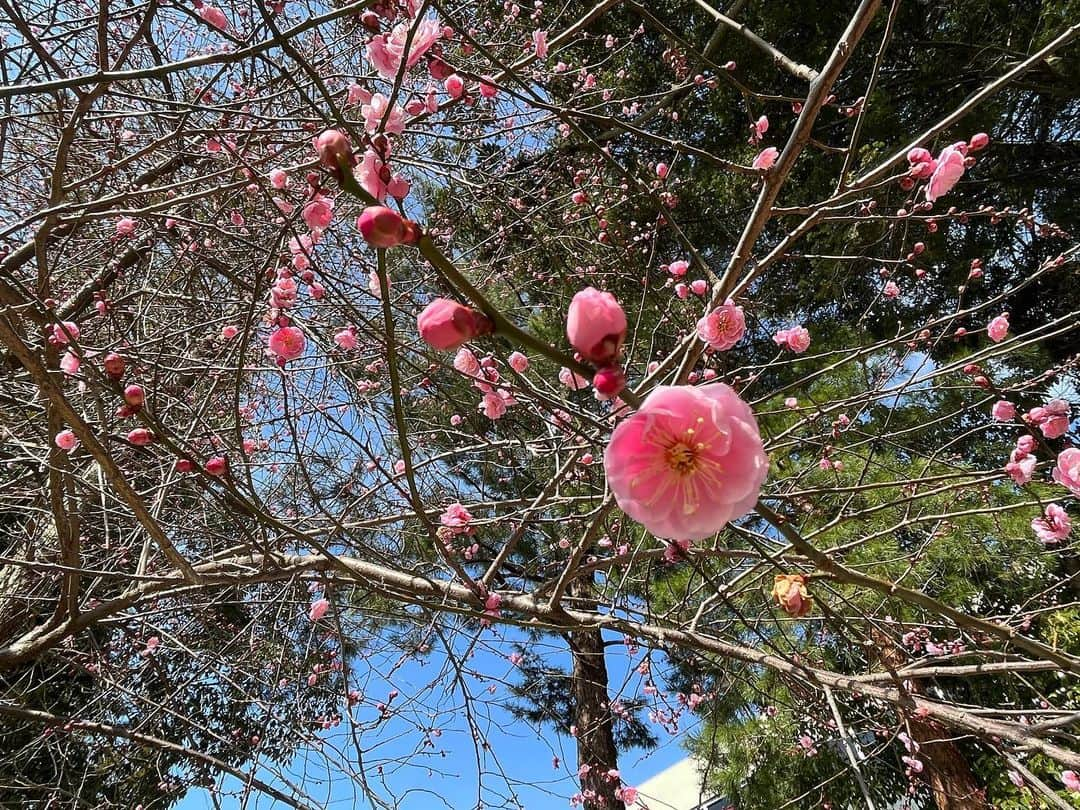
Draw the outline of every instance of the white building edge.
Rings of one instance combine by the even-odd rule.
[[[703,790],[703,776],[701,764],[698,760],[688,757],[679,761],[638,785],[639,801],[648,806],[649,810],[726,810],[732,806],[726,799],[709,793]]]

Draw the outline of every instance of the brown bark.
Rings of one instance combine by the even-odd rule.
[[[909,722],[911,736],[920,746],[919,757],[924,763],[923,775],[932,790],[937,810],[985,810],[989,807],[985,795],[961,750],[957,744],[949,740],[947,731],[939,724],[931,719],[914,717]]]
[[[618,768],[618,754],[613,737],[613,720],[609,705],[608,680],[602,635],[598,627],[569,633],[568,638],[573,660],[574,723],[576,727],[577,757],[579,772],[583,766],[588,766],[588,771],[580,779],[582,793],[592,791],[594,795],[584,803],[585,810],[611,810],[623,806],[616,799],[615,791],[620,787],[620,781],[607,778],[607,771]],[[583,596],[589,589],[586,583],[575,583],[570,590],[573,596]]]
[[[985,795],[959,746],[949,739],[950,735],[944,726],[930,718],[911,716],[908,722],[911,737],[920,747],[917,756],[925,766],[922,775],[931,788],[937,810],[989,810]],[[872,631],[880,663],[893,672],[907,663],[907,657],[886,634]],[[926,680],[916,679],[911,682],[909,692],[919,694],[925,691]]]

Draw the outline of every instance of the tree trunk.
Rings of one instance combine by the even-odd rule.
[[[922,775],[931,788],[937,810],[989,810],[985,795],[959,746],[948,739],[950,735],[946,728],[932,719],[914,716],[908,718],[911,737],[920,747],[917,757],[924,763]],[[872,631],[880,662],[891,671],[895,672],[907,663],[907,656],[887,634]],[[916,679],[911,684],[911,693],[922,693],[925,689],[925,681]]]
[[[984,794],[958,745],[947,739],[949,735],[946,729],[936,722],[927,718],[912,717],[910,721],[911,736],[920,746],[919,757],[925,762],[923,774],[932,789],[937,810],[985,810],[989,807]]]
[[[609,705],[608,678],[601,632],[596,628],[569,633],[568,638],[573,660],[574,723],[576,727],[577,757],[579,772],[587,765],[589,770],[580,778],[581,790],[586,797],[584,810],[612,810],[622,805],[617,801],[615,792],[620,786],[620,780],[607,777],[608,770],[617,769],[618,756],[613,735],[613,720]],[[578,597],[587,596],[590,589],[587,583],[575,583],[571,588],[571,594]]]

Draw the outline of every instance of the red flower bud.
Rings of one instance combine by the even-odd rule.
[[[610,366],[598,370],[593,377],[593,385],[596,392],[606,398],[614,397],[622,391],[626,383],[625,374],[619,366]]]
[[[126,366],[126,362],[123,357],[116,353],[110,352],[103,358],[103,367],[106,375],[113,379],[118,379],[123,376]]]

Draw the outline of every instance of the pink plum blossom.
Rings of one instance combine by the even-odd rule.
[[[1005,471],[1017,485],[1024,485],[1031,480],[1037,460],[1032,453],[1035,443],[1033,438],[1029,435],[1023,435],[1018,439],[1015,449],[1011,452],[1009,461],[1005,466]]]
[[[354,82],[348,87],[347,100],[347,104],[368,103],[372,98],[372,93],[361,85]]]
[[[79,325],[72,321],[63,321],[59,324],[52,325],[49,342],[54,345],[64,345],[68,344],[70,339],[79,339],[81,332]]]
[[[469,348],[461,347],[456,354],[453,363],[454,368],[461,373],[470,376],[476,376],[480,374],[481,370],[481,365],[475,354]]]
[[[215,6],[211,5],[204,5],[196,11],[204,21],[218,29],[223,31],[228,28],[228,21],[224,12]]]
[[[987,327],[987,336],[994,342],[1000,342],[1006,337],[1009,327],[1008,313],[1003,313],[990,321]]]
[[[454,503],[449,505],[445,511],[440,515],[440,524],[454,534],[472,534],[475,530],[470,526],[473,516],[465,506],[460,503]]]
[[[298,327],[286,326],[278,329],[271,334],[268,344],[271,352],[284,361],[294,360],[302,355],[306,344],[306,339],[302,331]]]
[[[383,169],[387,167],[385,161],[373,149],[366,149],[360,161],[354,170],[354,176],[363,189],[378,200],[384,200],[388,191],[387,182],[383,178]]]
[[[78,373],[81,363],[79,356],[71,351],[67,351],[60,359],[59,366],[63,372],[71,377]]]
[[[755,144],[761,140],[769,128],[769,121],[766,115],[761,115],[754,123],[750,125],[751,132],[750,143]]]
[[[1032,529],[1041,541],[1048,544],[1058,542],[1068,537],[1071,530],[1071,521],[1065,509],[1059,505],[1053,503],[1046,506],[1044,517],[1035,518],[1031,522]]]
[[[57,433],[54,440],[57,447],[62,450],[70,452],[74,450],[79,445],[79,440],[73,431],[68,428]]]
[[[116,232],[118,236],[130,236],[134,234],[137,228],[137,224],[135,220],[129,217],[123,217],[118,220],[116,224]]]
[[[427,18],[417,24],[406,54],[406,45],[409,40],[410,22],[401,22],[388,34],[376,35],[367,45],[366,52],[369,60],[382,77],[395,80],[404,58],[405,66],[412,68],[442,35],[442,28],[435,18]]]
[[[1070,448],[1061,452],[1057,458],[1057,462],[1052,474],[1054,480],[1071,491],[1075,496],[1080,496],[1080,448]]]
[[[317,228],[324,229],[329,226],[332,220],[334,204],[333,200],[319,195],[305,205],[302,211],[302,217],[309,228]]]
[[[754,159],[752,163],[752,168],[759,170],[768,170],[774,165],[779,155],[779,150],[775,147],[767,147],[760,152]]]
[[[489,419],[494,420],[500,419],[506,412],[508,402],[496,392],[489,392],[484,394],[480,403],[478,409],[483,415]]]
[[[944,148],[937,158],[936,165],[930,177],[926,190],[926,197],[929,202],[933,202],[950,191],[956,184],[964,172],[965,155],[953,145]]]
[[[345,350],[351,350],[356,348],[357,344],[356,332],[352,329],[347,328],[336,332],[333,338],[336,345]]]
[[[399,174],[394,174],[391,178],[390,182],[386,184],[386,189],[388,194],[400,201],[407,197],[411,189],[411,183]]]
[[[135,384],[128,384],[123,391],[123,397],[126,404],[136,409],[141,407],[145,402],[145,391],[141,385]]]
[[[678,260],[670,263],[667,267],[668,272],[675,277],[681,277],[685,275],[689,268],[689,262],[685,260]]]
[[[924,179],[930,176],[934,171],[937,165],[937,161],[932,156],[930,152],[924,148],[917,147],[910,150],[907,155],[910,174],[917,179]]]
[[[154,434],[145,428],[135,428],[127,433],[127,438],[130,443],[136,446],[145,446],[151,444],[154,439]]]
[[[1070,770],[1066,770],[1061,772],[1061,781],[1070,792],[1080,793],[1080,776],[1074,771]]]
[[[405,120],[403,110],[395,104],[388,115],[389,99],[381,93],[376,93],[371,96],[370,101],[362,106],[361,112],[365,120],[365,127],[367,131],[373,133],[378,131],[385,117],[386,121],[382,131],[393,134],[400,134],[404,133]]]
[[[513,370],[519,373],[523,373],[529,368],[529,361],[526,355],[518,351],[515,351],[508,356],[507,361]]]
[[[735,305],[733,300],[729,298],[721,305],[709,312],[697,322],[697,336],[715,350],[724,351],[731,349],[742,337],[745,332],[745,319],[742,307]]]
[[[785,347],[796,354],[800,354],[806,351],[810,344],[811,340],[810,335],[807,329],[801,325],[788,329],[779,330],[773,337],[774,342],[779,346]]]
[[[597,400],[603,401],[608,400],[620,393],[626,385],[626,379],[623,370],[618,366],[609,366],[600,369],[594,374],[592,382]]]
[[[280,169],[273,169],[268,176],[272,187],[279,190],[286,188],[289,182],[289,177],[287,173]]]
[[[713,383],[699,387],[657,387],[650,393],[639,410],[616,427],[605,452],[604,465],[608,482],[620,508],[658,537],[680,540],[699,540],[710,536],[753,508],[770,466],[750,407],[727,384]]]
[[[1024,417],[1026,421],[1037,426],[1047,439],[1057,438],[1065,434],[1068,430],[1070,420],[1071,406],[1066,401],[1059,399],[1053,399],[1044,406],[1033,408]]]
[[[548,34],[546,30],[537,29],[533,33],[532,39],[534,52],[539,59],[545,59],[548,55],[548,45],[547,38]]]
[[[447,77],[444,83],[444,87],[449,95],[453,98],[461,98],[465,91],[464,80],[456,73]]]
[[[1007,400],[998,400],[992,407],[992,416],[995,421],[1010,421],[1014,419],[1016,415],[1016,408],[1014,404]]]
[[[588,381],[583,377],[567,367],[560,368],[558,378],[561,384],[572,390],[580,390],[588,387]]]

